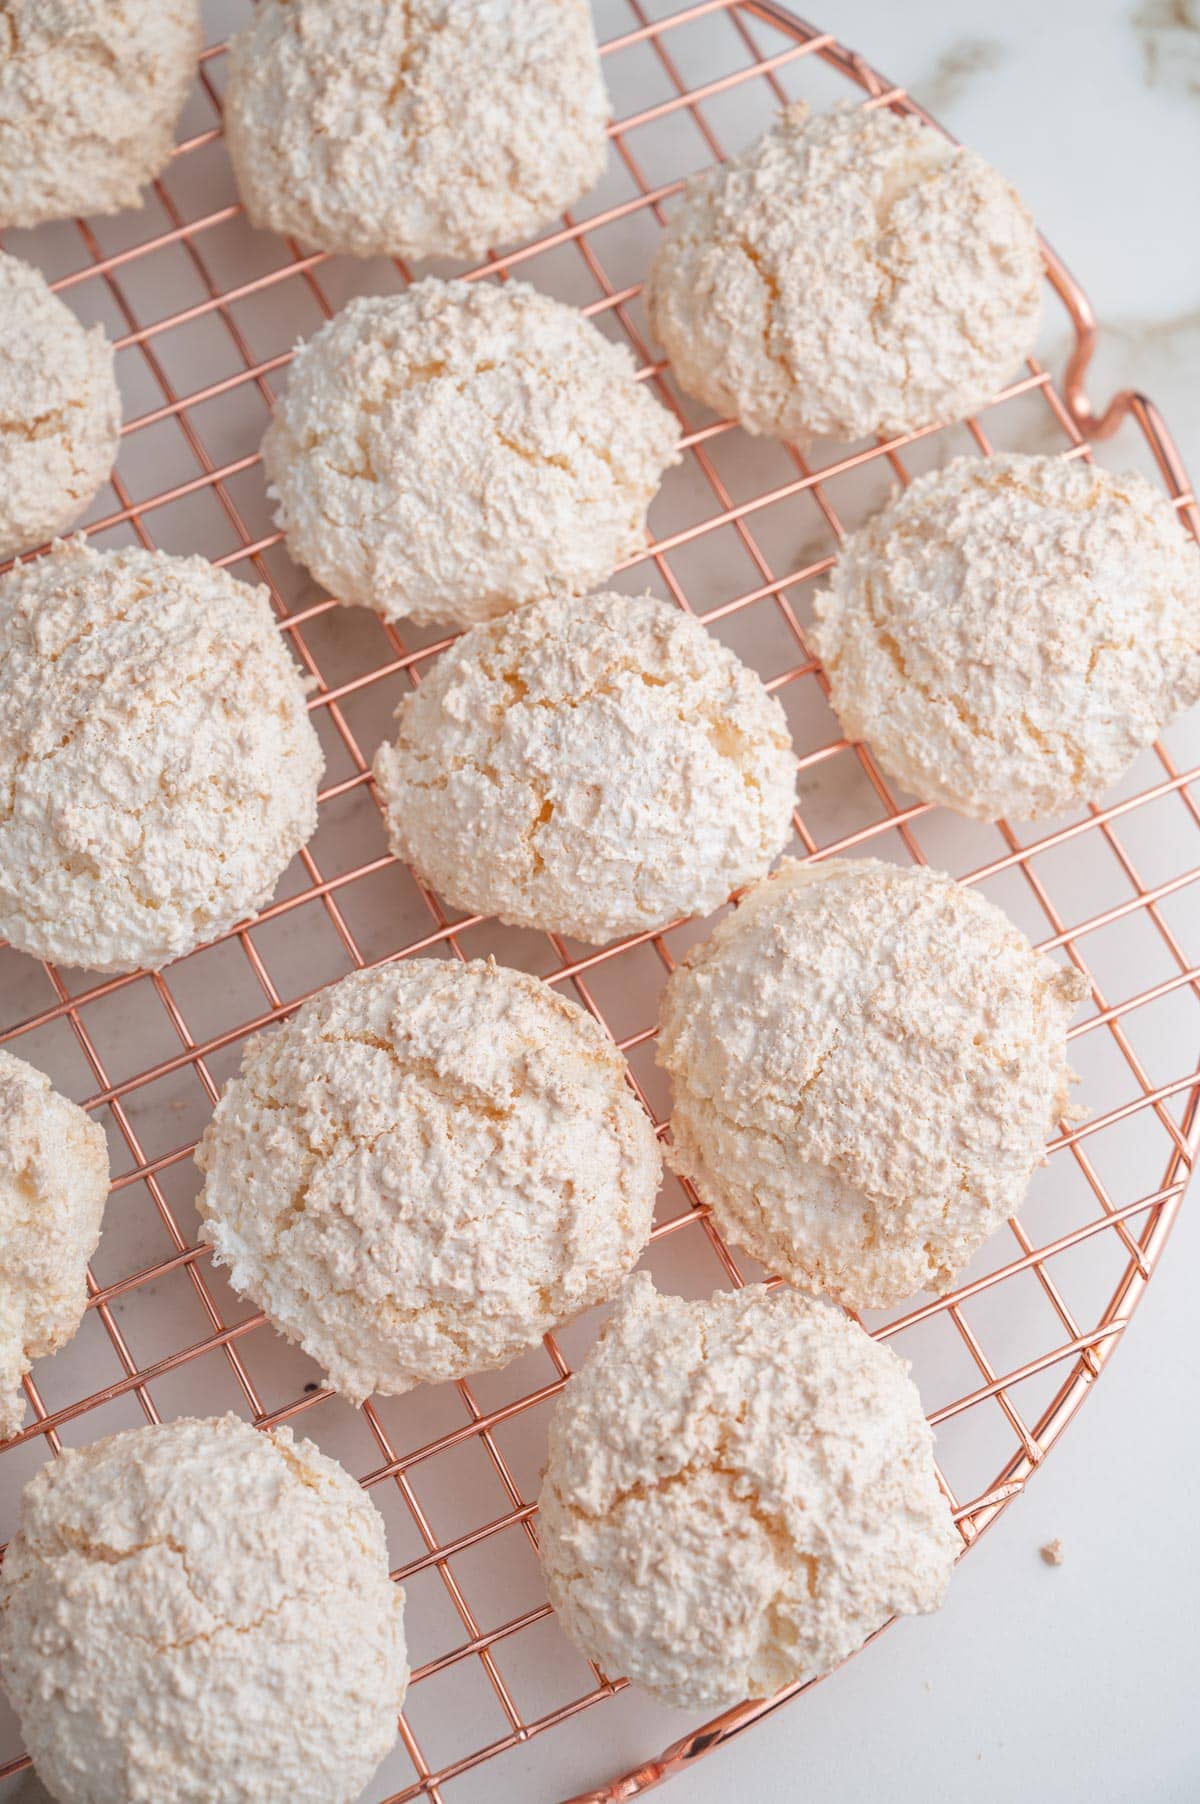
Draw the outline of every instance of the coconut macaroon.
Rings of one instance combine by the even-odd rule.
[[[789,838],[795,795],[795,760],[783,710],[757,677],[695,619],[668,603],[614,593],[544,601],[475,628],[448,650],[398,709],[399,738],[379,750],[374,765],[393,851],[456,907],[598,943],[664,925],[682,915],[708,912],[767,871]]]
[[[110,1181],[106,1140],[102,1127],[75,1104],[53,1090],[47,1077],[30,1065],[0,1049],[0,1440],[16,1434],[22,1426],[26,1405],[20,1382],[35,1360],[55,1352],[74,1336],[87,1302],[86,1269],[97,1244]]]
[[[628,1087],[623,1058],[592,1018],[533,976],[484,962],[413,960],[352,976],[318,994],[276,1033],[249,1041],[239,1077],[227,1086],[195,1157],[206,1178],[200,1202],[201,1230],[238,1290],[252,1296],[278,1329],[321,1363],[334,1387],[357,1404],[374,1391],[390,1394],[502,1365],[567,1317],[614,1294],[647,1242],[661,1159],[652,1123]]]
[[[684,389],[717,411],[735,416],[749,431],[804,443],[814,435],[846,440],[903,433],[962,417],[986,403],[1033,350],[1039,322],[1042,266],[1034,225],[1015,191],[981,158],[913,119],[882,110],[840,109],[814,117],[799,103],[784,109],[775,127],[741,156],[691,180],[669,222],[646,285],[650,319]]]
[[[695,1302],[657,1295],[647,1274],[637,1274],[628,1284],[597,1347],[555,1403],[539,1511],[539,1551],[551,1601],[570,1639],[612,1677],[627,1676],[665,1703],[693,1710],[723,1708],[826,1673],[892,1616],[937,1609],[962,1542],[936,1478],[931,1435],[905,1364],[832,1307],[783,1288],[770,1293],[758,1285]]]
[[[0,560],[37,545],[72,526],[108,478],[116,457],[121,423],[121,404],[115,376],[113,349],[100,326],[86,331],[69,309],[52,293],[39,271],[13,257],[0,253]]]
[[[171,156],[176,124],[193,77],[203,43],[198,0],[38,0],[6,0],[0,12],[0,227],[28,226],[76,215],[107,214],[142,205],[141,189],[162,171]]]
[[[1079,460],[1011,454],[982,459],[965,457],[918,479],[888,508],[847,539],[827,589],[816,597],[816,646],[829,678],[831,701],[848,736],[868,740],[882,767],[919,798],[983,820],[1041,818],[1075,809],[1116,781],[1173,716],[1200,700],[1200,557],[1166,497],[1136,473],[1118,476]]]
[[[267,900],[284,869],[314,831],[322,754],[307,712],[303,681],[275,626],[265,589],[253,590],[200,558],[179,558],[138,549],[101,553],[76,540],[0,578],[0,935],[40,958],[102,972],[160,966],[236,923]]]
[[[853,1309],[892,1305],[920,1289],[944,1291],[989,1234],[1018,1210],[1048,1133],[1065,1112],[1072,1075],[1066,1061],[1065,1030],[1087,987],[1081,975],[1040,955],[995,905],[942,873],[867,860],[785,861],[776,876],[757,886],[671,976],[665,992],[657,1050],[673,1089],[671,1164],[694,1184],[723,1232],[803,1289],[828,1292]]]
[[[388,619],[468,625],[556,591],[583,592],[645,546],[645,515],[666,467],[677,460],[678,425],[635,377],[633,358],[576,311],[521,284],[467,284],[429,279],[394,297],[355,299],[300,349],[263,444],[263,458],[290,553],[339,599],[373,607]]]
[[[433,255],[481,256],[489,246],[528,235],[593,186],[605,166],[609,109],[587,0],[338,0],[261,0],[250,21],[231,43],[225,109],[227,139],[240,191],[253,222],[330,252],[420,258]]]
[[[286,1428],[263,1434],[230,1415],[131,1429],[50,1461],[25,1488],[19,1531],[8,1546],[0,1578],[0,1670],[38,1776],[59,1804],[210,1804],[352,1804],[393,1744],[407,1681],[402,1592],[390,1579],[382,1517],[342,1467]]]

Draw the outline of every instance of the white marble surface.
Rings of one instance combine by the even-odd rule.
[[[1192,1804],[1200,1794],[1200,1721],[1195,1702],[1200,1583],[1193,1524],[1199,1482],[1194,1281],[1200,1266],[1199,1198],[1191,1196],[1145,1304],[1100,1386],[1032,1486],[963,1565],[940,1616],[903,1625],[832,1680],[678,1782],[679,1803],[860,1804],[958,1798],[974,1804],[1009,1804],[1016,1797],[1056,1804]],[[1145,389],[1165,410],[1195,477],[1200,470],[1200,247],[1196,201],[1200,162],[1200,4],[1195,0],[831,0],[822,13],[811,0],[804,16],[836,32],[1007,172],[1024,192],[1042,228],[1088,291],[1103,327],[1093,386],[1095,401],[1128,383]],[[1037,1549],[1053,1536],[1064,1540],[1065,1564],[1048,1568]]]
[[[1198,1483],[1189,1282],[1200,1256],[1193,1203],[1138,1319],[1095,1395],[1028,1493],[963,1565],[941,1615],[902,1628],[728,1752],[698,1767],[666,1794],[694,1804],[867,1804],[868,1799],[1054,1800],[1054,1804],[1183,1804],[1200,1796],[1200,1742],[1194,1700],[1200,1581],[1190,1539]],[[1200,470],[1200,260],[1193,226],[1200,151],[1200,0],[831,0],[820,18],[1014,177],[1049,237],[1088,289],[1105,327],[1093,398],[1135,382],[1163,405],[1195,470]],[[541,1804],[652,1755],[692,1723],[625,1697],[445,1788],[445,1804]],[[437,1760],[504,1730],[482,1676],[464,1666],[417,1689],[412,1716]],[[143,1364],[207,1331],[180,1279],[119,1300],[116,1313]],[[205,955],[172,970],[171,985],[197,1038],[261,1007],[227,959]],[[258,930],[256,941],[288,998],[344,970],[311,912]],[[175,1050],[158,1005],[141,986],[92,1016],[114,1069],[125,1073]],[[487,1622],[541,1601],[536,1575],[519,1533],[461,1567]],[[462,1462],[418,1469],[418,1491],[448,1535],[503,1511],[466,1449]],[[246,301],[236,315],[256,357],[274,356],[320,317],[298,281]],[[209,1099],[182,1074],[135,1104],[135,1120],[155,1155],[203,1127]],[[126,265],[125,292],[150,321],[203,296],[182,252]],[[94,1314],[72,1348],[38,1369],[51,1408],[115,1375]],[[247,385],[198,414],[215,460],[253,454],[266,409]],[[125,442],[121,470],[140,495],[193,475],[174,433],[153,428]],[[216,1359],[196,1361],[153,1387],[163,1414],[240,1404],[234,1384]],[[229,370],[229,349],[216,330],[165,334],[155,342],[184,393]],[[326,620],[315,638],[332,681],[382,660],[369,618],[357,611]],[[370,956],[382,954],[428,918],[398,882],[353,914]],[[240,1344],[270,1406],[288,1400],[317,1372],[264,1331]],[[100,1253],[105,1283],[162,1255],[149,1215],[114,1209]],[[148,518],[169,550],[227,550],[235,541],[202,497]],[[531,1643],[502,1643],[499,1660],[529,1700],[570,1668],[569,1650],[540,1629]],[[226,285],[275,263],[279,248],[232,223],[197,239]],[[712,538],[676,563],[699,606],[716,606],[750,585]],[[415,1659],[429,1659],[462,1638],[431,1574],[409,1586]],[[306,1415],[303,1428],[359,1472],[379,1455],[354,1411],[330,1403]],[[457,1399],[433,1390],[384,1408],[402,1446],[420,1445],[462,1414]],[[218,147],[174,172],[171,185],[192,218],[233,198]],[[316,850],[338,871],[380,849],[378,821],[368,805],[335,820]],[[825,842],[855,823],[855,797],[815,770],[806,782],[805,813]],[[999,849],[934,816],[921,825],[927,853],[963,870]],[[0,1000],[14,1020],[44,1003],[35,966],[2,954]],[[387,727],[399,682],[372,687],[346,704],[369,752]],[[29,1050],[74,1095],[96,1087],[73,1046],[47,1035]],[[577,257],[552,255],[527,273],[564,299],[590,300]],[[334,303],[358,289],[395,285],[394,270],[333,263],[320,276]],[[24,249],[57,276],[79,266],[74,227],[35,236]],[[800,509],[759,516],[758,535],[772,555],[796,564]],[[510,1454],[530,1495],[541,1459],[543,1421],[516,1419]],[[648,243],[636,220],[620,241],[603,241],[616,283],[639,279]],[[664,1288],[713,1288],[712,1268],[665,1268],[663,1251],[692,1245],[677,1234],[651,1260]],[[466,948],[545,968],[527,937],[475,935]],[[682,481],[655,514],[660,534],[713,500]],[[764,448],[714,444],[742,485],[774,466]],[[69,1428],[70,1442],[138,1420],[128,1397]],[[99,228],[106,251],[139,242],[167,221],[135,216]],[[155,406],[157,394],[134,352],[121,362],[131,413]],[[69,290],[80,313],[122,330],[96,281]],[[271,525],[257,472],[236,488],[252,533]],[[398,1561],[413,1556],[413,1532],[393,1494],[381,1492]],[[1080,858],[1056,868],[1079,919],[1089,912]],[[212,36],[244,16],[247,0],[205,0]],[[595,0],[602,36],[629,28],[626,0]],[[634,57],[626,113],[662,95]],[[47,1795],[26,1775],[0,1787],[4,1804],[36,1804]],[[678,119],[644,141],[697,158]],[[737,644],[767,671],[783,667],[773,639]],[[399,1752],[368,1796],[380,1797],[412,1776]],[[170,1195],[187,1229],[191,1174],[176,1167]],[[293,602],[304,585],[278,554],[271,573]],[[1119,996],[1150,980],[1131,965],[1108,973]],[[711,112],[744,138],[748,122],[730,98]],[[485,1407],[518,1381],[504,1373],[480,1380]],[[1065,1541],[1065,1565],[1045,1567],[1037,1548],[1055,1536]],[[603,998],[631,1033],[637,1019],[596,974]],[[38,1456],[33,1446],[11,1459],[0,1479],[24,1477]],[[1175,1042],[1142,1053],[1177,1072],[1182,1054]],[[0,1761],[14,1750],[14,1727],[0,1705]],[[1175,848],[1147,841],[1144,853],[1169,870]],[[213,1279],[228,1321],[243,1308]],[[1184,910],[1174,920],[1190,944],[1200,939]],[[632,995],[645,973],[634,958],[627,967]],[[221,1080],[235,1054],[209,1061]],[[648,0],[656,16],[682,0]],[[608,199],[625,198],[614,167]]]

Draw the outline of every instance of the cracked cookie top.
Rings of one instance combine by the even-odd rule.
[[[203,47],[199,0],[12,0],[6,0],[0,11],[0,229],[83,215],[108,214],[142,205],[142,187],[163,170],[171,155],[175,128]]]
[[[816,117],[801,103],[784,109],[775,127],[741,156],[691,180],[670,219],[646,286],[649,317],[683,388],[717,411],[737,418],[749,431],[804,443],[813,436],[852,441],[960,419],[988,401],[1033,350],[1039,324],[1042,266],[1034,225],[1015,191],[982,158],[915,120],[886,110],[838,109]]]
[[[253,590],[203,560],[135,549],[98,553],[76,539],[0,578],[0,935],[35,956],[99,972],[162,966],[265,904],[283,870],[314,830],[322,754],[308,715],[301,677],[274,623],[265,589]]]
[[[202,1232],[238,1287],[324,1367],[333,1386],[357,1403],[374,1391],[392,1394],[504,1364],[563,1319],[613,1294],[647,1241],[661,1165],[653,1125],[627,1085],[624,1059],[590,1016],[535,977],[488,962],[416,959],[349,977],[311,999],[280,1030],[248,1042],[240,1076],[227,1087],[195,1156],[207,1178],[200,1202]]]
[[[840,1312],[788,1289],[753,1285],[700,1302],[658,1295],[646,1273],[631,1278],[599,1343],[555,1403],[539,1511],[539,1551],[551,1601],[567,1634],[609,1677],[627,1676],[665,1703],[688,1709],[724,1707],[827,1672],[895,1613],[926,1613],[939,1605],[962,1542],[935,1476],[931,1434],[905,1365]]]
[[[337,0],[261,0],[249,23],[231,42],[225,112],[228,145],[241,193],[253,222],[330,252],[420,258],[434,255],[474,257],[533,232],[594,185],[605,167],[609,109],[587,0]]]
[[[917,479],[896,501],[846,540],[827,589],[816,596],[814,645],[826,666],[832,704],[848,736],[868,741],[883,767],[917,797],[983,820],[1061,815],[1108,789],[1176,714],[1200,700],[1200,557],[1165,495],[1137,474],[1116,475],[1082,460],[1006,453],[985,459],[964,457]]]
[[[456,907],[600,943],[721,906],[732,891],[763,875],[789,838],[796,764],[783,710],[754,674],[692,616],[661,600],[611,593],[575,598],[554,597],[473,629],[445,653],[398,710],[399,738],[378,752],[375,765],[393,849]]]
[[[723,1232],[802,1289],[828,1292],[853,1309],[889,1306],[922,1289],[945,1290],[987,1236],[1018,1210],[1048,1133],[1065,1112],[1071,1076],[1066,1060],[1066,1027],[1088,987],[1079,973],[1041,956],[993,902],[939,872],[863,860],[832,859],[807,866],[786,859],[775,876],[757,885],[670,977],[665,991],[657,1049],[673,1091],[671,1166],[693,1181]]]
[[[285,1428],[262,1434],[231,1415],[131,1429],[49,1461],[25,1488],[19,1530],[7,1549],[1,1575],[0,1671],[39,1777],[60,1804],[150,1804],[352,1804],[393,1743],[407,1681],[402,1590],[391,1581],[382,1518],[364,1492],[337,1463]]]
[[[0,1048],[0,1440],[20,1431],[26,1407],[21,1381],[34,1359],[46,1356],[65,1344],[77,1330],[87,1304],[86,1268],[97,1244],[109,1183],[109,1164],[104,1129],[78,1106],[53,1090],[45,1074]]]
[[[645,546],[645,515],[666,467],[677,460],[678,425],[635,375],[633,358],[575,310],[522,284],[452,283],[430,278],[396,296],[355,299],[299,350],[263,444],[264,462],[290,553],[340,600],[368,605],[390,619],[468,625],[556,591],[583,592]]]
[[[115,376],[113,350],[100,326],[85,330],[70,310],[50,290],[39,270],[0,252],[0,561],[42,543],[74,524],[110,474],[117,453],[122,409]]]

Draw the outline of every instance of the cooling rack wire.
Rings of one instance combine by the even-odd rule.
[[[636,1090],[661,1125],[667,1104],[651,1047],[660,983],[699,931],[693,924],[597,950],[448,915],[386,852],[368,767],[395,703],[446,641],[406,634],[317,594],[285,559],[264,493],[256,445],[290,348],[355,291],[401,286],[402,264],[351,266],[250,231],[239,213],[219,138],[224,36],[249,0],[209,0],[210,38],[176,155],[144,213],[8,235],[87,319],[102,319],[117,342],[127,417],[119,469],[87,528],[94,541],[201,552],[270,588],[281,626],[313,682],[311,705],[329,759],[318,834],[259,918],[164,972],[96,980],[0,950],[0,1042],[45,1069],[107,1125],[117,1174],[80,1336],[26,1384],[33,1420],[0,1458],[1,1528],[11,1533],[17,1490],[46,1454],[144,1419],[232,1407],[266,1426],[290,1421],[357,1472],[383,1510],[408,1602],[414,1676],[396,1750],[367,1796],[375,1804],[495,1797],[505,1755],[522,1763],[513,1796],[626,1800],[730,1738],[794,1694],[728,1711],[614,1781],[606,1775],[677,1736],[679,1722],[574,1655],[553,1625],[533,1560],[534,1506],[547,1411],[597,1324],[571,1325],[504,1372],[349,1411],[228,1287],[195,1241],[193,1144],[248,1033],[277,1022],[316,988],[351,970],[418,953],[464,958],[489,953],[536,971],[587,1006],[627,1053]],[[1189,888],[1200,876],[1199,768],[1168,734],[1109,801],[1030,836],[953,820],[894,794],[866,750],[841,740],[804,634],[808,595],[832,563],[838,539],[898,482],[962,449],[1025,448],[1089,457],[1089,440],[1127,426],[1122,450],[1158,476],[1197,537],[1200,516],[1169,434],[1150,401],[1125,394],[1097,421],[1083,387],[1096,332],[1088,301],[1049,247],[1046,264],[1068,346],[1061,389],[1038,361],[970,424],[816,458],[750,440],[686,402],[653,355],[639,308],[640,278],[665,207],[686,174],[754,137],[784,98],[921,110],[857,56],[766,0],[707,0],[669,10],[637,0],[596,0],[615,112],[609,176],[556,231],[462,274],[527,277],[631,342],[645,379],[682,417],[686,458],[654,507],[652,543],[617,581],[675,598],[755,664],[788,709],[801,763],[795,851],[814,857],[862,851],[941,864],[995,896],[1045,948],[1073,961],[1090,982],[1090,1010],[1071,1035],[1090,1116],[1060,1129],[1027,1207],[949,1295],[867,1323],[912,1361],[935,1426],[943,1478],[967,1549],[1016,1497],[1091,1390],[1151,1277],[1181,1200],[1198,1137],[1200,949]],[[647,1258],[663,1287],[700,1294],[755,1274],[724,1246],[694,1195],[669,1180]],[[7,1718],[0,1748],[0,1800],[30,1797],[28,1764]],[[1131,964],[1154,979],[1129,991]]]

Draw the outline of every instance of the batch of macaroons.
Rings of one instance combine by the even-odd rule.
[[[988,1235],[1016,1210],[1068,1101],[1067,1025],[1086,989],[976,892],[939,873],[863,859],[775,865],[791,834],[796,763],[781,703],[687,611],[603,586],[645,548],[647,508],[679,450],[680,422],[589,318],[522,283],[423,279],[396,296],[354,299],[297,352],[261,450],[289,552],[341,601],[464,630],[402,704],[373,774],[393,850],[454,908],[605,945],[741,899],[667,981],[657,1049],[674,1093],[667,1158],[726,1236],[787,1281],[687,1303],[630,1274],[648,1241],[663,1156],[620,1053],[590,1015],[540,979],[487,962],[406,959],[337,982],[248,1046],[200,1144],[202,1236],[231,1279],[352,1403],[503,1365],[582,1308],[617,1300],[600,1343],[556,1403],[539,1514],[541,1563],[562,1626],[588,1656],[674,1705],[717,1708],[826,1671],[893,1614],[936,1607],[960,1544],[908,1370],[846,1313],[948,1288]],[[224,1419],[148,1427],[61,1455],[32,1480],[3,1567],[0,1669],[43,1783],[65,1804],[348,1804],[390,1747],[408,1675],[401,1607],[374,1505],[312,1444]],[[0,577],[0,934],[23,952],[101,973],[162,967],[261,908],[314,829],[323,762],[301,678],[261,591],[204,562],[73,539]],[[1112,785],[1173,715],[1200,698],[1200,559],[1156,490],[1075,458],[967,457],[922,477],[842,546],[811,632],[840,721],[911,794],[985,820],[1062,814]],[[1016,373],[1037,332],[1042,259],[1020,199],[981,158],[885,107],[815,116],[793,106],[742,156],[685,184],[647,276],[648,317],[682,389],[755,432],[793,440],[901,435],[968,415]],[[535,232],[601,176],[610,113],[585,0],[262,0],[229,51],[225,135],[250,219],[329,253],[470,257]],[[0,227],[127,208],[163,166],[201,45],[197,0],[9,0],[0,9]],[[103,1131],[27,1063],[0,1051],[0,1434],[22,1433],[25,1375],[78,1327],[110,1180]],[[0,254],[0,556],[32,551],[79,519],[110,475],[121,429],[113,354],[24,263]]]

